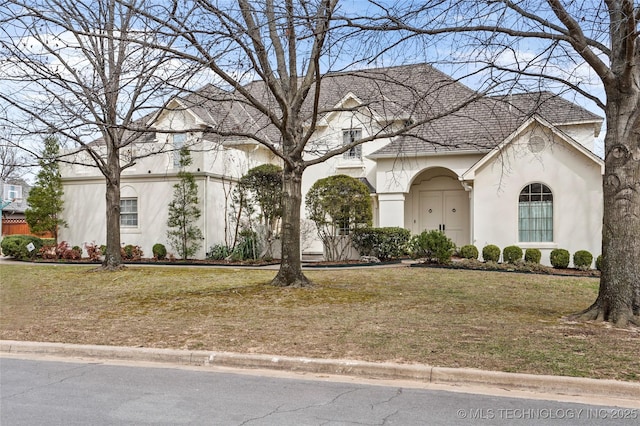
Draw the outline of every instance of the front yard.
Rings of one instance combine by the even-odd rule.
[[[423,268],[313,270],[306,273],[317,285],[310,289],[285,289],[268,286],[276,271],[234,268],[130,267],[117,273],[90,273],[92,266],[4,265],[0,268],[0,339],[225,351],[427,364],[435,366],[468,367],[503,371],[640,381],[640,330],[617,330],[601,324],[568,323],[562,317],[585,308],[596,299],[598,279],[541,275]]]

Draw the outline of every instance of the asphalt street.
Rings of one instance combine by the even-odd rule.
[[[532,399],[513,398],[396,386],[385,386],[320,379],[287,378],[192,369],[108,364],[93,362],[66,362],[2,357],[0,361],[0,425],[140,425],[151,424],[174,425],[366,425],[546,425],[636,425],[640,423],[640,409],[611,407]]]

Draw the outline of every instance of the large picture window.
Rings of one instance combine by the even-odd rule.
[[[137,198],[122,198],[120,201],[120,225],[123,227],[138,227],[138,209]]]
[[[533,183],[528,185],[520,192],[519,199],[519,242],[553,242],[553,196],[550,188],[543,184],[539,183]]]
[[[362,129],[349,129],[347,130],[343,130],[343,145],[348,145],[362,138]],[[358,145],[351,148],[343,154],[344,159],[361,160],[362,158],[362,145]]]

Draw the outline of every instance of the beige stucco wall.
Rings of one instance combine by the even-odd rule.
[[[176,253],[170,246],[167,237],[168,204],[173,199],[173,186],[177,181],[177,176],[159,175],[138,175],[122,177],[121,196],[138,198],[138,227],[121,227],[121,243],[141,246],[146,257],[152,257],[152,246],[157,243],[165,244],[169,252]],[[64,217],[70,226],[61,230],[59,238],[72,244],[82,246],[86,243],[94,242],[99,245],[106,242],[105,213],[105,187],[103,179],[81,180],[67,180],[65,182],[65,208]],[[194,258],[203,258],[211,245],[224,242],[225,198],[225,186],[228,193],[230,182],[223,182],[217,177],[203,172],[195,172],[202,215],[196,224],[203,232],[204,236],[201,248]]]
[[[512,244],[524,248],[539,248],[543,254],[542,263],[549,264],[549,254],[553,248],[565,248],[572,254],[578,250],[589,250],[595,257],[601,253],[602,195],[601,166],[592,159],[556,136],[547,133],[547,145],[543,151],[532,155],[528,148],[528,138],[525,134],[508,146],[490,162],[476,170],[472,191],[473,209],[472,223],[473,243],[481,250],[486,244],[494,244],[502,248]],[[518,241],[518,196],[526,184],[539,182],[548,186],[553,194],[553,243],[522,243]]]

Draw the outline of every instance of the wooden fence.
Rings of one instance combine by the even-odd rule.
[[[31,231],[25,219],[18,219],[2,218],[2,236],[17,235],[35,235]],[[49,232],[37,236],[41,238],[51,238],[54,236]]]

